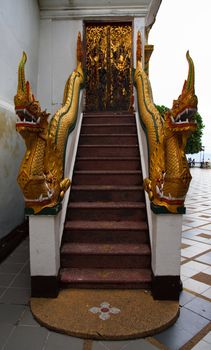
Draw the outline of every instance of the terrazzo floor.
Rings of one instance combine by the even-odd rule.
[[[180,297],[180,316],[174,325],[168,329],[154,336],[149,338],[126,341],[93,341],[76,338],[49,331],[37,323],[32,316],[29,307],[30,289],[29,256],[28,238],[22,242],[16,249],[0,266],[0,350],[7,350],[77,350],[145,350],[162,349],[177,350],[181,349],[211,350],[211,242],[211,170],[194,168],[191,172],[193,177],[186,201],[187,212],[184,216],[181,251],[181,276],[183,283],[183,290]]]

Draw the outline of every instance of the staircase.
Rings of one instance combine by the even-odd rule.
[[[125,113],[84,113],[82,127],[76,159],[70,196],[66,217],[61,250],[61,260],[60,279],[61,287],[66,288],[76,287],[81,288],[150,288],[151,278],[151,257],[142,176],[135,118],[133,114]]]

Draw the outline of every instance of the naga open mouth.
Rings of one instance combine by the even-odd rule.
[[[52,197],[54,193],[54,191],[50,190],[49,190],[47,194],[47,195],[42,194],[38,197],[40,198],[35,199],[31,199],[24,197],[24,199],[27,203],[31,202],[29,203],[41,203],[49,201]]]
[[[172,123],[177,125],[178,126],[182,126],[190,124],[193,125],[197,124],[197,122],[193,118],[198,109],[194,108],[186,108],[181,112],[179,113],[175,119],[173,118],[175,117],[171,116],[171,121]]]
[[[17,119],[16,126],[28,126],[32,127],[39,126],[40,128],[40,117],[38,118],[34,117],[26,108],[18,108],[18,106],[15,110],[17,115],[18,115],[19,119]]]
[[[185,196],[179,197],[173,197],[169,192],[168,196],[166,195],[164,195],[163,190],[163,186],[162,186],[159,188],[156,184],[156,192],[158,196],[160,201],[164,201],[170,204],[180,204],[184,202],[185,198]]]

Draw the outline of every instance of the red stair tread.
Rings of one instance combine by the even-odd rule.
[[[148,226],[146,222],[138,221],[139,222],[133,221],[86,221],[82,220],[84,221],[66,221],[65,225],[65,229],[70,229],[91,230],[100,230],[98,229],[105,230],[144,230],[148,229]]]
[[[122,137],[126,138],[124,137],[132,136],[137,137],[137,134],[135,133],[136,134],[132,133],[126,134],[108,133],[110,134],[106,133],[104,134],[98,134],[98,136],[108,137],[109,136]],[[88,133],[81,133],[80,136],[87,136],[96,137],[96,134]]]
[[[85,161],[91,160],[89,161],[96,160],[101,160],[106,161],[113,160],[111,161],[116,160],[126,161],[131,160],[138,160],[139,162],[140,158],[138,157],[114,157],[116,156],[112,157],[85,157],[79,156],[81,157],[77,157],[77,159],[78,161],[83,160],[87,160]]]
[[[102,283],[104,282],[113,284],[114,283],[139,283],[151,282],[151,271],[148,269],[97,269],[91,268],[93,269],[69,268],[65,268],[60,270],[60,278],[61,282],[66,283],[73,283],[75,282],[88,283],[86,282],[95,283],[97,282]]]
[[[130,171],[126,170],[78,170],[73,173],[75,174],[81,174],[104,175],[109,174],[114,175],[112,174],[118,175],[116,174],[123,175],[136,174],[140,174],[141,176],[142,172],[139,170]]]
[[[89,116],[93,116],[93,117],[98,115],[101,116],[112,116],[116,117],[121,116],[119,117],[124,116],[126,116],[135,117],[134,112],[118,110],[116,111],[86,111],[83,113],[84,117]]]
[[[114,191],[112,190],[123,191],[132,190],[139,191],[143,190],[144,187],[142,186],[125,186],[119,185],[121,186],[113,185],[74,185],[70,188],[73,190],[93,190],[91,191],[103,190]]]
[[[91,147],[98,148],[102,147],[105,148],[132,148],[130,147],[134,148],[138,148],[138,144],[128,145],[121,145],[115,144],[117,145],[113,144],[112,145],[98,144],[93,144],[95,145],[91,144],[92,145],[88,144],[84,144],[77,146],[81,148],[86,147],[88,147],[93,148]]]
[[[100,254],[107,255],[114,255],[112,254],[121,255],[150,255],[150,249],[148,244],[124,243],[126,244],[116,243],[114,244],[112,243],[65,243],[62,248],[61,253],[64,254],[87,254],[96,255]]]
[[[141,208],[139,209],[145,208],[145,203],[143,202],[103,202],[97,201],[99,202],[70,202],[68,206],[70,208],[89,208],[87,209],[94,208],[106,208],[104,209],[111,208]]]
[[[122,124],[118,123],[108,123],[104,124],[106,123],[102,124],[104,123],[100,124],[102,123],[98,124],[100,123],[88,124],[87,122],[86,126],[91,126],[89,127],[98,126],[102,127],[115,126],[119,126],[117,127],[124,126],[129,126],[130,128],[131,124],[132,123],[120,123]]]

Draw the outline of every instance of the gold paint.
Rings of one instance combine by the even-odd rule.
[[[130,25],[122,24],[114,24],[110,25],[88,25],[86,28],[86,64],[87,76],[86,99],[86,109],[91,111],[104,110],[129,110],[132,91],[132,29]]]
[[[137,90],[140,117],[145,127],[148,140],[149,150],[149,178],[144,180],[145,190],[148,192],[150,201],[156,206],[165,207],[170,212],[177,213],[179,208],[183,207],[186,194],[188,190],[191,177],[185,154],[185,148],[188,138],[192,132],[196,130],[197,125],[192,121],[192,117],[197,109],[197,100],[194,89],[194,63],[187,52],[187,58],[189,65],[188,79],[185,83],[181,94],[177,100],[173,102],[173,107],[162,116],[156,108],[153,101],[150,83],[146,73],[142,67],[141,60],[138,60],[134,78]],[[188,122],[185,122],[187,117]]]
[[[80,88],[84,80],[81,61],[79,61],[76,69],[69,77],[65,86],[63,102],[62,106],[55,114],[48,124],[48,118],[49,114],[41,110],[39,103],[32,94],[29,83],[25,81],[24,66],[26,62],[26,54],[24,53],[19,65],[18,85],[17,94],[14,99],[16,112],[20,119],[16,124],[16,128],[25,141],[27,149],[19,171],[18,182],[24,195],[26,207],[32,208],[36,214],[46,207],[55,207],[63,198],[65,192],[70,185],[70,180],[64,177],[65,148],[69,132],[76,123],[78,103]],[[80,44],[80,35],[78,41],[78,47]],[[78,53],[78,58],[82,57]]]
[[[136,56],[136,62],[141,61],[142,57],[142,49],[141,36],[140,32],[138,32],[137,37],[137,41]]]
[[[77,41],[77,64],[83,61],[83,52],[82,43],[81,34],[79,31]]]

